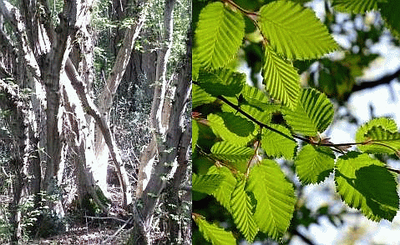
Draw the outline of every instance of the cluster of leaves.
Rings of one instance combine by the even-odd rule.
[[[205,239],[213,244],[236,244],[236,239],[241,233],[247,241],[254,241],[259,231],[274,239],[280,239],[289,227],[295,208],[296,199],[293,185],[286,177],[276,158],[293,161],[298,178],[303,185],[319,184],[333,173],[337,192],[348,206],[358,209],[368,218],[375,221],[383,219],[392,221],[399,208],[399,198],[397,192],[396,170],[391,169],[375,158],[373,154],[395,154],[400,157],[400,132],[394,120],[385,118],[374,119],[361,126],[357,131],[354,143],[335,144],[320,135],[331,125],[335,109],[325,94],[311,88],[301,88],[298,71],[293,67],[293,61],[300,60],[320,59],[327,54],[339,48],[325,25],[315,16],[314,12],[292,1],[273,1],[261,7],[258,12],[247,11],[230,0],[219,2],[210,2],[201,9],[195,29],[195,40],[193,54],[193,111],[192,115],[193,145],[193,188],[194,210],[192,217]],[[261,66],[264,86],[266,91],[246,84],[246,76],[235,69],[238,51],[243,44],[244,37],[246,42],[257,40],[262,44],[263,60]],[[200,212],[196,212],[196,202],[211,196],[229,213],[236,227],[230,227],[233,231],[226,231],[217,224],[210,224]],[[382,3],[378,1],[343,1],[333,1],[334,8],[361,13],[378,8]],[[252,39],[245,36],[246,18],[256,26],[255,33],[259,38]],[[353,151],[347,151],[351,146],[358,146]]]

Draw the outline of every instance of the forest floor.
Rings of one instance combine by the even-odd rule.
[[[35,245],[61,245],[80,244],[84,245],[89,244],[125,244],[129,237],[129,229],[120,231],[117,235],[113,235],[119,230],[111,227],[99,227],[95,228],[85,227],[78,227],[62,234],[44,239],[32,240],[24,244]]]

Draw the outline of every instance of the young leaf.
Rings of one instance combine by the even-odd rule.
[[[239,116],[237,116],[232,113],[226,113],[222,113],[214,114],[209,114],[207,118],[209,122],[210,126],[215,134],[222,138],[223,140],[228,141],[233,144],[239,146],[243,146],[247,144],[251,140],[255,137],[256,133],[256,128],[254,124],[246,119]]]
[[[356,142],[364,142],[368,144],[362,145],[358,145],[358,147],[361,151],[369,153],[394,153],[395,151],[400,149],[400,135],[397,131],[397,127],[396,123],[393,119],[383,118],[375,118],[363,125],[357,130],[356,137]]]
[[[261,146],[265,151],[268,156],[277,157],[283,157],[288,160],[292,160],[296,151],[297,145],[296,141],[292,138],[290,130],[281,125],[273,124],[269,124],[269,126],[282,133],[281,134],[264,128],[261,140]]]
[[[231,204],[230,202],[233,190],[234,190],[237,182],[236,178],[232,175],[231,171],[226,167],[220,167],[212,166],[207,173],[208,174],[215,174],[219,175],[224,176],[224,180],[220,183],[219,187],[212,192],[212,194],[220,204],[224,207],[230,212],[231,212]]]
[[[211,224],[207,222],[204,218],[199,215],[193,215],[193,218],[195,222],[199,228],[200,231],[203,235],[206,240],[214,245],[229,245],[236,244],[236,240],[233,235],[232,232],[225,231],[223,228],[219,227],[215,224]]]
[[[238,181],[232,194],[231,203],[232,216],[237,227],[245,237],[247,241],[252,242],[257,234],[258,232],[258,228],[253,218],[253,204],[251,199],[245,191],[245,186],[246,182],[244,178],[243,180]]]
[[[193,84],[192,95],[192,108],[195,108],[201,105],[210,103],[216,100],[216,98],[211,96],[211,95],[206,92],[196,84]]]
[[[242,172],[243,174],[246,170],[248,160],[254,155],[254,150],[248,147],[235,146],[225,141],[221,141],[223,142],[219,142],[215,143],[211,149],[211,153],[216,157],[221,160],[223,160],[232,165],[238,170]]]
[[[215,2],[207,5],[200,13],[198,25],[195,32],[195,37],[194,58],[205,68],[209,68],[216,69],[224,66],[232,59],[238,50],[242,42],[244,35],[244,31],[245,25],[243,17],[240,13],[234,12],[224,7],[224,4],[220,2]]]
[[[286,110],[284,117],[290,127],[296,132],[309,136],[316,136],[318,132],[323,132],[329,126],[332,121],[334,113],[333,106],[327,97],[323,94],[314,89],[304,89],[301,93],[299,103],[294,111]]]
[[[253,167],[250,172],[248,182],[246,189],[247,192],[252,192],[257,202],[256,206],[256,210],[254,214],[254,218],[259,227],[260,231],[264,232],[274,239],[280,238],[290,225],[290,221],[293,215],[295,201],[294,190],[292,184],[288,182],[277,163],[271,160],[263,160],[261,163]]]
[[[351,207],[359,209],[366,217],[372,220],[377,221],[384,219],[392,221],[396,214],[399,208],[399,197],[397,193],[397,182],[395,176],[387,170],[382,162],[371,158],[368,154],[363,154],[354,152],[350,152],[340,157],[336,164],[335,179],[337,189],[343,200],[347,204]]]
[[[261,7],[260,12],[259,24],[263,34],[279,54],[283,55],[289,59],[308,59],[319,58],[324,55],[337,49],[338,46],[329,33],[325,25],[318,20],[312,10],[304,8],[302,6],[291,1],[275,1]]]
[[[194,173],[192,176],[192,187],[193,191],[195,191],[203,193],[210,194],[218,188],[224,179],[223,175],[216,174],[202,175],[198,175]]]
[[[305,145],[300,151],[295,161],[295,165],[297,174],[301,182],[306,185],[309,184],[316,184],[322,182],[332,172],[334,168],[334,164],[335,156],[330,148],[326,147],[318,147],[310,145]]]
[[[280,57],[268,46],[265,49],[265,62],[263,68],[263,81],[266,86],[266,89],[272,97],[280,101],[285,105],[291,109],[294,109],[296,106],[300,89],[299,80],[299,76],[296,70],[290,62],[284,60]]]
[[[229,96],[234,96],[241,91],[246,79],[245,74],[234,72],[232,70],[224,69],[219,69],[214,71],[210,71],[200,70],[198,79],[199,85],[202,88],[208,93],[216,97],[220,95]]]
[[[377,9],[377,2],[381,0],[333,0],[332,6],[338,11],[342,12],[355,13],[365,13],[365,12]]]

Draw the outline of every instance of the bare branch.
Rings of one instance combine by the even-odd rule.
[[[102,102],[99,109],[103,113],[108,113],[112,105],[113,98],[122,79],[125,72],[130,59],[133,48],[136,40],[139,36],[141,30],[145,22],[148,8],[150,1],[148,2],[144,1],[142,9],[139,14],[139,18],[137,22],[133,24],[126,30],[122,45],[117,55],[116,59],[115,64],[111,71],[104,88],[100,96],[99,97],[99,101],[103,101]]]
[[[83,107],[87,113],[93,117],[97,124],[100,128],[106,143],[110,152],[111,157],[117,170],[119,181],[121,185],[123,194],[123,206],[125,207],[128,202],[128,198],[127,194],[130,188],[128,180],[124,178],[122,172],[124,172],[121,158],[117,150],[116,144],[106,120],[100,113],[92,100],[88,95],[86,86],[83,82],[76,70],[70,59],[68,58],[66,63],[65,68],[66,73],[78,95]]]

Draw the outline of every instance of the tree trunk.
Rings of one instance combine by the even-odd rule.
[[[189,160],[189,147],[191,139],[191,132],[188,117],[189,111],[187,107],[189,100],[191,88],[191,69],[190,48],[189,46],[187,52],[187,57],[184,61],[181,68],[177,73],[177,77],[172,77],[173,84],[168,81],[166,75],[167,63],[172,45],[173,17],[174,0],[168,0],[165,2],[164,15],[164,25],[165,30],[164,37],[165,46],[157,53],[158,55],[156,78],[158,82],[155,87],[150,119],[154,130],[153,138],[141,159],[153,159],[153,157],[146,154],[155,154],[157,160],[153,166],[151,174],[148,178],[148,184],[143,186],[142,190],[138,188],[136,193],[138,199],[134,208],[135,218],[135,226],[129,240],[128,244],[150,244],[153,242],[150,236],[155,207],[160,202],[161,194],[164,192],[168,182],[173,183],[171,187],[179,186],[182,182],[182,172],[186,173],[187,167]],[[174,225],[173,232],[167,239],[174,244],[181,243],[179,228]],[[169,201],[175,202],[167,205],[179,205],[178,196],[179,189],[174,189],[175,195],[170,196]],[[141,162],[143,170],[149,164],[154,164],[150,161],[148,162]],[[139,183],[145,180],[139,178]],[[179,173],[175,172],[179,168]],[[177,178],[175,183],[173,178]]]

